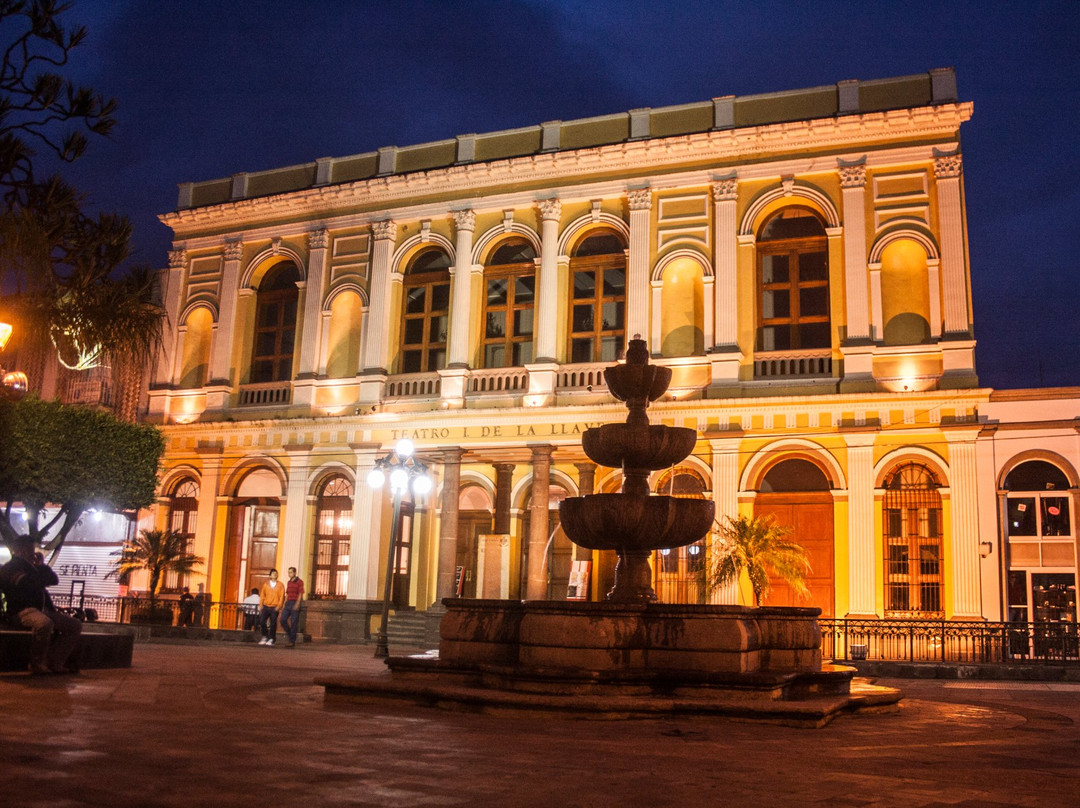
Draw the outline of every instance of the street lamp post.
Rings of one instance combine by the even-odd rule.
[[[414,456],[414,447],[412,441],[402,438],[389,454],[376,460],[375,466],[367,477],[367,484],[374,489],[380,489],[388,478],[393,499],[393,512],[382,603],[382,615],[374,657],[386,659],[389,655],[387,629],[394,574],[396,549],[399,541],[401,507],[404,494],[411,490],[414,495],[424,495],[432,489],[432,481],[426,465]]]

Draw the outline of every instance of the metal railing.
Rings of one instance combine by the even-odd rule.
[[[251,612],[245,611],[246,604],[227,602],[215,602],[197,599],[183,602],[172,598],[156,600],[152,611],[149,598],[53,595],[52,600],[56,608],[72,614],[88,622],[98,622],[169,625],[231,630],[244,630],[250,625],[248,618]]]
[[[822,656],[833,659],[897,661],[959,664],[1028,663],[1080,664],[1077,624],[1073,622],[995,622],[906,619],[898,620],[874,619],[821,619]]]

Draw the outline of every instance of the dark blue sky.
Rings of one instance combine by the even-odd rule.
[[[524,0],[382,1],[78,0],[66,19],[87,24],[90,34],[73,67],[79,77],[119,102],[118,127],[108,141],[97,141],[68,175],[102,209],[124,212],[134,219],[139,260],[164,266],[170,233],[155,217],[175,207],[177,184],[435,139],[633,109],[829,84],[844,79],[875,79],[955,66],[961,99],[974,101],[974,116],[962,132],[980,380],[988,387],[1080,385],[1080,290],[1074,241],[1080,233],[1080,165],[1076,140],[1080,127],[1080,2],[995,3],[970,0],[946,2],[663,2],[659,0]]]

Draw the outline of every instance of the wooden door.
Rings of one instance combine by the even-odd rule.
[[[786,582],[770,575],[771,592],[763,605],[776,606],[810,606],[822,609],[822,617],[832,617],[834,613],[834,533],[832,496],[827,492],[785,492],[781,493],[759,493],[755,500],[755,516],[773,515],[778,524],[791,526],[794,531],[792,538],[807,550],[812,570],[806,581],[810,591],[810,598],[799,598]]]
[[[245,587],[245,592],[249,592],[251,588],[260,587],[269,577],[269,571],[276,567],[279,523],[279,507],[255,506],[252,512],[252,522]]]
[[[467,510],[459,512],[458,533],[456,556],[456,565],[463,568],[463,597],[476,598],[476,582],[479,535],[492,533],[492,513],[486,510]]]
[[[224,587],[221,597],[222,601],[234,603],[241,601],[250,590],[250,586],[245,592],[240,593],[240,574],[245,528],[246,506],[242,505],[232,505],[229,510],[229,523],[224,572]]]

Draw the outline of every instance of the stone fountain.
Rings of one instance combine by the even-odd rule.
[[[691,429],[649,424],[647,406],[666,392],[672,371],[650,363],[644,340],[630,340],[625,362],[605,370],[609,392],[628,406],[627,420],[590,429],[583,434],[583,450],[596,464],[623,469],[622,492],[565,499],[560,506],[561,523],[570,540],[590,550],[614,550],[618,555],[614,586],[604,602],[445,599],[438,653],[389,658],[390,677],[320,678],[328,701],[365,703],[395,701],[494,712],[513,710],[565,712],[583,716],[612,717],[688,714],[724,715],[819,727],[841,711],[893,705],[901,698],[897,690],[862,685],[852,690],[852,668],[822,663],[818,608],[753,608],[730,605],[682,605],[657,603],[648,556],[655,550],[685,546],[704,537],[714,522],[713,502],[650,494],[648,473],[671,466],[692,453],[698,434]]]

